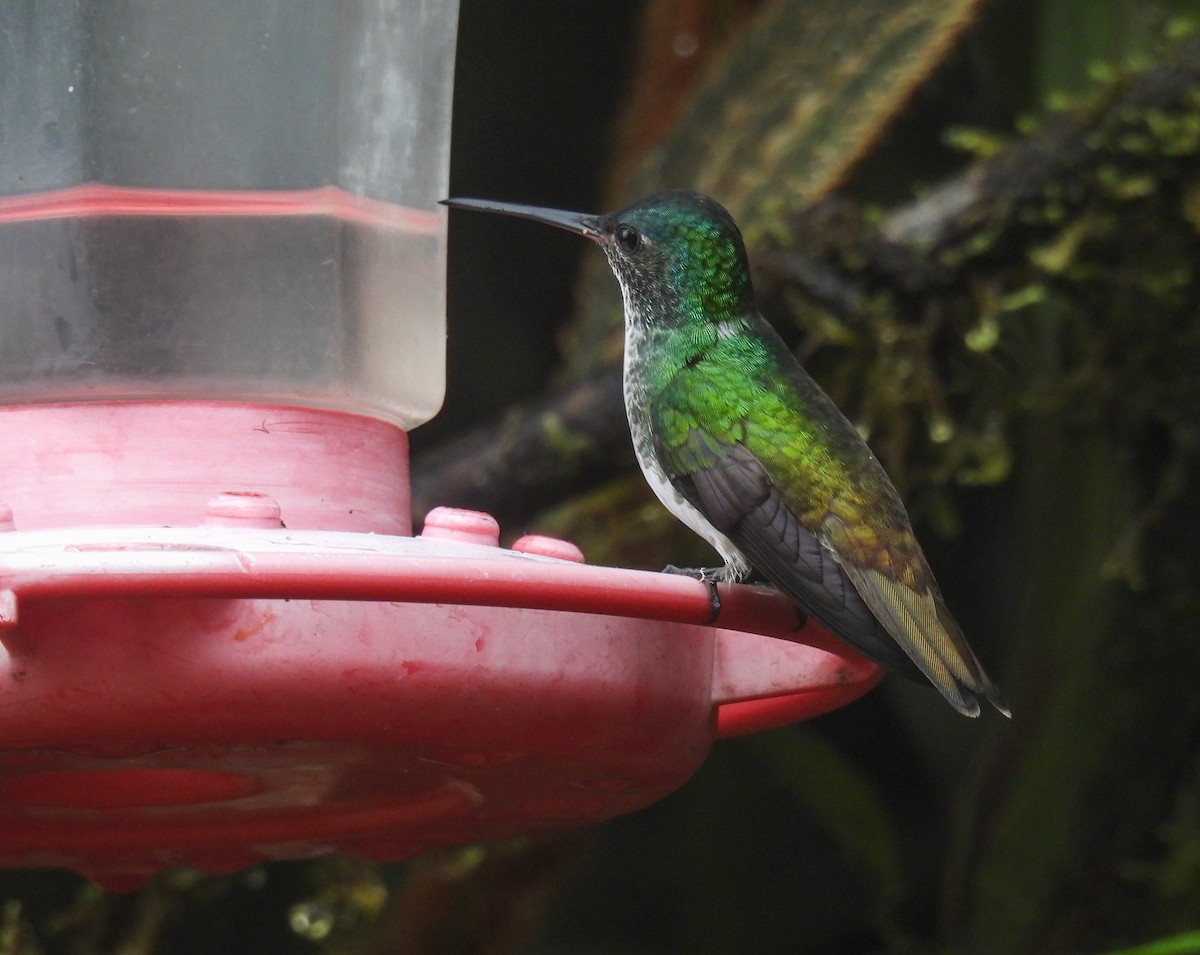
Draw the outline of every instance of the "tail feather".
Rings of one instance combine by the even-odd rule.
[[[978,716],[980,711],[977,695],[982,696],[1006,716],[1011,716],[1008,706],[968,645],[964,635],[935,591],[918,592],[887,576],[877,569],[857,567],[847,562],[842,566],[865,602],[890,634],[930,681],[959,712],[969,716]]]
[[[970,669],[972,678],[970,690],[981,695],[1001,713],[1011,719],[1012,714],[1007,702],[998,688],[985,671],[982,665],[970,647],[964,635],[939,594],[933,594],[939,624],[947,634],[960,655]]]

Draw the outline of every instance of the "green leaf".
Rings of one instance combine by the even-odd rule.
[[[671,137],[643,166],[629,193],[640,194],[683,183],[719,197],[739,222],[751,243],[781,214],[831,192],[872,147],[917,88],[941,62],[962,31],[973,22],[983,0],[842,0],[817,4],[808,0],[782,0],[768,6],[701,86]]]
[[[1103,955],[1200,955],[1200,931],[1193,931],[1149,942],[1130,948],[1124,948],[1103,953]]]

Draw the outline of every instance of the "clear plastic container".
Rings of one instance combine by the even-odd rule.
[[[193,398],[299,404],[382,417],[409,429],[437,412],[444,390],[445,217],[436,201],[446,193],[456,0],[291,0],[287,3],[223,0],[18,0],[0,6],[0,404],[58,401]]]

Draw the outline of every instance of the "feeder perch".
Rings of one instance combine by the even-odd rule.
[[[214,872],[337,851],[393,862],[444,845],[590,823],[646,806],[685,782],[717,738],[802,720],[854,700],[877,682],[880,671],[813,625],[800,626],[791,602],[767,588],[723,587],[719,626],[708,625],[708,589],[694,579],[586,565],[571,542],[530,535],[502,549],[495,519],[477,512],[438,507],[412,536],[406,432],[436,413],[443,387],[445,217],[435,203],[444,193],[456,5],[374,0],[235,10],[222,0],[164,0],[151,6],[116,1],[88,13],[30,2],[21,17],[0,13],[0,33],[28,87],[0,102],[7,147],[0,161],[0,430],[6,441],[0,480],[0,866],[66,866],[121,890],[179,863]]]

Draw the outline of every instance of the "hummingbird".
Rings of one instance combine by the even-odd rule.
[[[743,239],[731,214],[709,195],[674,189],[645,197],[612,214],[594,215],[476,199],[447,199],[445,205],[530,219],[581,235],[600,245],[621,287],[625,320],[623,390],[636,457],[647,482],[665,507],[720,554],[725,566],[701,573],[707,583],[740,582],[754,570],[782,591],[809,617],[874,661],[936,688],[961,714],[978,716],[981,696],[1008,717],[1011,712],[949,612],[895,486],[856,429],[806,371],[757,308]]]

